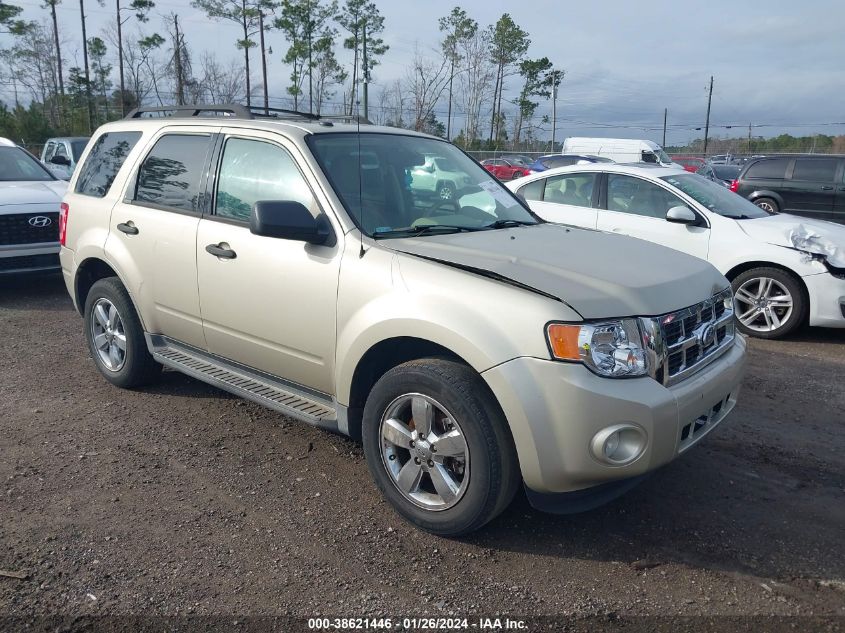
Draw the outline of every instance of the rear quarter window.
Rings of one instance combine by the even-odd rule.
[[[764,160],[753,163],[748,169],[745,175],[746,179],[784,179],[789,160],[788,158],[779,159]]]
[[[100,198],[106,196],[116,176],[128,155],[141,137],[141,132],[107,132],[100,136],[95,142],[82,166],[75,187],[75,192],[84,195]]]

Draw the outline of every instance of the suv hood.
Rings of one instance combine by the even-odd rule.
[[[572,307],[586,319],[658,315],[696,304],[729,286],[728,282],[710,263],[670,249],[631,237],[549,223],[515,228],[412,238],[382,240],[382,244],[394,250],[451,265],[493,275],[556,298]]]
[[[825,256],[830,264],[836,267],[845,268],[845,226],[831,222],[785,214],[779,214],[768,217],[745,220],[738,220],[737,223],[748,236],[759,241],[779,246],[796,249],[804,252]]]
[[[66,191],[68,183],[64,181],[0,181],[0,206],[54,203],[58,210],[58,205]]]

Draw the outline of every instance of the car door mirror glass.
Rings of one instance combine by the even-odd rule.
[[[331,233],[328,222],[324,216],[314,218],[310,211],[301,202],[288,200],[282,201],[258,201],[254,203],[250,219],[250,232],[256,235],[296,241],[301,241],[313,244],[325,244],[328,240]]]
[[[679,205],[669,209],[666,215],[666,220],[670,222],[684,224],[694,224],[698,222],[698,219],[695,213],[690,209],[688,207]]]

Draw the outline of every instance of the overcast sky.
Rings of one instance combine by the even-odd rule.
[[[642,137],[661,141],[664,107],[669,111],[667,145],[680,144],[704,134],[691,128],[704,126],[710,75],[715,78],[711,116],[711,136],[746,135],[751,122],[754,135],[774,136],[785,131],[796,135],[845,133],[845,2],[818,0],[713,0],[694,3],[681,0],[603,0],[599,1],[537,0],[516,3],[502,0],[461,0],[460,4],[483,28],[507,12],[531,36],[530,58],[546,56],[567,72],[558,97],[558,138],[573,135]],[[385,18],[384,40],[392,47],[372,75],[382,85],[404,75],[417,43],[423,51],[437,46],[440,38],[436,20],[450,12],[456,0],[375,0]],[[235,48],[238,27],[231,23],[209,21],[186,0],[158,0],[149,27],[164,32],[159,15],[177,11],[192,51],[215,50],[222,58],[243,58]],[[278,33],[267,35],[274,52],[269,65],[271,97],[283,98],[289,70],[280,62],[287,45]],[[64,0],[58,14],[68,43],[67,57],[81,57],[78,1]],[[86,0],[90,36],[100,33],[113,16],[111,0],[103,8],[93,0]],[[30,20],[46,15],[38,0],[11,0],[23,6]],[[513,77],[508,85],[516,91],[520,79]],[[445,106],[438,108],[439,119],[445,119]],[[544,103],[539,114],[551,111]]]

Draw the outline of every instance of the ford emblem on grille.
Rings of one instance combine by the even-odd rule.
[[[708,348],[716,342],[717,328],[714,323],[709,323],[703,330],[700,335],[701,344],[704,348]]]
[[[50,217],[44,216],[32,216],[28,221],[29,225],[35,227],[44,228],[49,226],[53,223]]]

